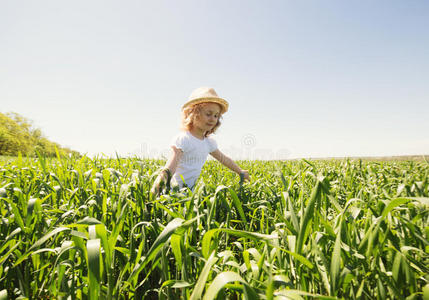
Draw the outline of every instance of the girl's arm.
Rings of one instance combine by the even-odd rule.
[[[210,153],[212,156],[225,166],[238,174],[243,174],[245,180],[250,180],[250,177],[248,171],[246,170],[241,169],[233,160],[226,155],[222,153],[219,149],[216,150]]]
[[[171,174],[174,174],[176,170],[178,163],[181,158],[183,154],[183,151],[173,146],[172,147],[172,153],[169,159],[164,167],[170,170]]]
[[[183,151],[175,147],[172,147],[172,153],[169,159],[165,165],[156,179],[152,187],[151,192],[156,195],[158,195],[160,191],[161,185],[166,184],[168,180],[170,180],[172,175],[175,173],[178,163],[183,154]]]

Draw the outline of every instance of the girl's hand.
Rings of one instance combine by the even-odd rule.
[[[151,193],[155,195],[156,196],[158,196],[163,188],[166,187],[168,188],[169,186],[169,182],[171,178],[170,174],[167,173],[170,171],[166,171],[166,169],[165,169],[163,170],[162,170],[156,179],[151,189]]]
[[[154,196],[158,196],[160,192],[161,186],[163,184],[163,180],[160,174],[156,179],[151,189],[151,192]]]
[[[243,175],[244,180],[249,181],[250,181],[250,176],[248,171],[246,170],[241,170],[240,174],[244,174]]]

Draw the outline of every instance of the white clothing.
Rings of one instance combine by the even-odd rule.
[[[173,176],[173,183],[177,184],[181,187],[183,187],[183,182],[180,176],[183,176],[184,181],[188,187],[192,188],[199,176],[202,168],[207,158],[208,154],[216,150],[217,148],[217,142],[211,137],[205,137],[202,141],[194,136],[188,131],[183,131],[174,137],[171,142],[171,146],[182,150],[183,154],[178,164],[175,172]]]

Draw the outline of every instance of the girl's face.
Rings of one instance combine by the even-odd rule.
[[[220,116],[221,109],[219,105],[215,103],[207,103],[202,106],[200,113],[196,116],[196,117],[194,121],[194,126],[200,129],[204,132],[210,131],[210,130],[214,128],[218,121]]]

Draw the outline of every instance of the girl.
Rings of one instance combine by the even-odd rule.
[[[158,196],[161,186],[165,184],[169,187],[170,179],[181,188],[185,185],[193,189],[208,155],[209,154],[231,170],[243,176],[245,180],[250,180],[249,174],[247,170],[242,170],[234,161],[219,150],[216,142],[210,135],[215,132],[220,125],[220,118],[228,109],[229,105],[227,101],[219,97],[213,88],[202,87],[193,91],[188,101],[182,106],[182,127],[183,131],[172,140],[171,146],[173,151],[171,156],[155,181],[151,191]]]

